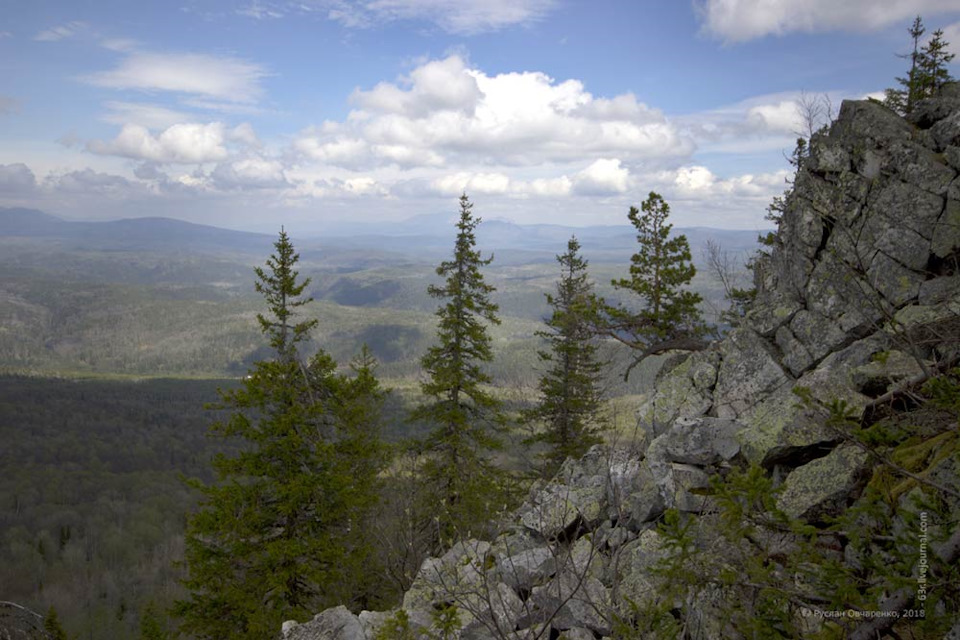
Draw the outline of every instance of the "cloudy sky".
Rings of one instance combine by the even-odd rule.
[[[843,100],[881,92],[906,70],[909,22],[922,13],[929,32],[942,27],[949,41],[960,45],[960,0],[138,0],[9,0],[0,23],[0,206],[29,206],[75,220],[161,215],[234,228],[273,231],[282,223],[310,232],[336,221],[394,220],[455,210],[457,197],[465,189],[482,217],[580,225],[626,223],[626,210],[655,189],[670,201],[675,225],[754,229],[762,227],[765,207],[784,188],[789,150],[802,126],[796,101],[827,98],[835,111]]]

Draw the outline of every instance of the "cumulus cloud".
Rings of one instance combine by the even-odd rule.
[[[782,35],[793,31],[816,32],[834,30],[871,30],[885,27],[902,20],[910,19],[917,15],[931,15],[939,12],[960,10],[958,0],[921,0],[882,2],[875,0],[752,0],[699,0],[696,5],[706,31],[729,42],[741,42],[769,35]]]
[[[95,171],[89,168],[80,170],[57,175],[51,175],[45,181],[47,187],[63,192],[74,194],[84,194],[97,193],[103,195],[125,195],[134,185],[124,177]]]
[[[225,163],[218,164],[211,175],[215,185],[225,189],[248,189],[277,188],[287,185],[287,181],[282,164],[278,160],[257,156],[250,156],[232,160]]]
[[[300,2],[299,6],[312,6],[326,11],[329,18],[350,27],[368,27],[399,20],[415,20],[431,22],[447,32],[464,35],[471,35],[534,22],[541,18],[557,5],[556,0],[485,0],[481,3],[474,0],[333,0],[314,1],[310,2]]]
[[[750,108],[747,113],[747,119],[759,127],[771,131],[786,133],[794,133],[802,130],[803,124],[799,103],[795,100],[784,100],[774,104],[758,105]]]
[[[408,78],[401,80],[406,89],[391,83],[380,83],[370,91],[354,91],[353,101],[366,110],[398,114],[412,118],[421,118],[434,112],[448,110],[472,114],[483,95],[478,85],[476,77],[470,73],[462,59],[456,55],[442,60],[430,61],[415,69]]]
[[[123,59],[116,68],[86,76],[83,80],[93,85],[117,89],[133,89],[147,91],[166,91],[197,96],[234,103],[253,103],[262,95],[260,80],[268,74],[260,65],[237,58],[187,53],[153,53],[133,52]]]
[[[207,124],[184,123],[174,125],[155,136],[144,126],[133,124],[124,125],[116,138],[108,142],[97,140],[87,142],[87,149],[93,153],[118,156],[161,163],[201,163],[225,160],[229,153],[224,145],[226,129],[222,123],[214,122]]]
[[[35,189],[37,185],[36,177],[26,164],[20,163],[12,164],[0,164],[0,193],[7,195],[13,195],[29,193]]]
[[[546,162],[572,162],[616,156],[628,160],[652,160],[686,156],[693,151],[693,142],[684,136],[658,111],[641,104],[631,93],[610,99],[593,97],[578,80],[557,81],[540,72],[509,73],[492,76],[469,66],[457,55],[442,60],[426,62],[397,83],[381,83],[369,90],[355,90],[352,100],[357,107],[344,122],[331,122],[303,131],[294,144],[295,149],[313,160],[352,169],[394,164],[403,167],[445,166],[451,163],[478,162],[493,165],[536,166]]]
[[[656,182],[677,198],[683,199],[706,200],[723,197],[754,198],[766,202],[783,191],[789,172],[785,170],[761,174],[745,174],[726,179],[716,176],[708,167],[697,165],[687,165],[672,171],[662,172],[654,178]]]
[[[79,21],[74,21],[42,31],[33,36],[35,41],[48,42],[58,41],[67,38],[71,37],[85,30],[87,27],[86,23]]]
[[[511,182],[509,177],[502,173],[481,173],[459,172],[458,173],[444,176],[435,179],[431,182],[431,186],[437,193],[454,196],[467,192],[474,194],[505,194],[511,189]]]
[[[619,159],[598,159],[575,176],[573,180],[573,188],[576,193],[582,195],[596,195],[600,196],[624,193],[628,190],[630,177],[628,169],[622,167]]]

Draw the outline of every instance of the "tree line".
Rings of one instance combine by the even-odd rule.
[[[443,283],[429,286],[428,293],[438,301],[436,342],[422,357],[421,401],[408,418],[430,426],[429,432],[391,457],[381,438],[383,390],[376,376],[376,363],[365,346],[345,374],[322,348],[307,360],[299,352],[318,320],[300,320],[297,311],[312,300],[303,294],[310,280],[300,278],[296,267],[299,257],[283,229],[264,268],[256,269],[256,290],[263,295],[268,312],[257,316],[261,330],[268,339],[273,355],[255,363],[239,388],[221,392],[216,408],[227,417],[213,424],[211,434],[247,444],[238,452],[219,454],[214,460],[215,482],[191,481],[201,497],[200,508],[189,517],[186,538],[187,596],[174,607],[183,632],[202,638],[263,638],[275,633],[284,619],[303,619],[335,603],[362,609],[389,602],[377,577],[393,561],[377,551],[378,539],[398,535],[383,529],[381,498],[402,485],[408,493],[403,513],[394,513],[390,525],[404,531],[413,554],[407,573],[424,557],[450,547],[460,536],[485,534],[494,515],[514,504],[525,481],[496,463],[514,421],[540,424],[525,443],[540,445],[540,473],[551,475],[568,456],[579,456],[600,440],[602,391],[598,340],[610,339],[629,345],[640,359],[668,349],[701,347],[706,328],[698,312],[699,296],[685,289],[695,273],[685,236],[671,237],[667,203],[656,192],[627,215],[636,229],[639,249],[631,260],[630,277],[611,284],[642,299],[640,312],[596,296],[575,236],[557,258],[562,273],[555,292],[546,296],[552,312],[540,334],[546,348],[539,352],[542,372],[537,400],[519,415],[508,415],[485,367],[494,359],[488,327],[499,323],[494,287],[485,281],[482,269],[493,261],[476,248],[475,230],[480,223],[466,194],[461,196],[453,253],[435,269]]]

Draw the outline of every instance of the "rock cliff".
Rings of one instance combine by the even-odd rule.
[[[727,572],[754,565],[734,560],[745,549],[717,532],[731,523],[712,478],[752,466],[775,491],[767,512],[777,512],[784,530],[749,528],[750,549],[765,549],[766,579],[797,565],[791,558],[804,549],[837,564],[840,574],[883,548],[829,527],[833,517],[862,505],[868,482],[876,485],[880,466],[895,464],[909,483],[890,493],[890,528],[905,529],[920,495],[937,495],[939,544],[930,561],[955,562],[960,546],[960,465],[956,415],[933,410],[909,419],[924,426],[906,428],[896,419],[922,406],[922,383],[957,365],[960,348],[960,86],[948,85],[939,97],[921,103],[908,121],[873,101],[844,102],[831,129],[815,136],[783,209],[777,243],[755,266],[756,302],[741,323],[707,349],[675,360],[638,416],[649,435],[646,448],[595,447],[581,460],[568,460],[554,480],[537,486],[496,540],[462,540],[441,558],[427,559],[397,612],[352,614],[342,607],[321,612],[312,622],[284,624],[283,640],[358,640],[379,637],[432,637],[438,610],[457,611],[452,637],[477,640],[500,638],[582,639],[657,636],[655,625],[635,619],[640,613],[659,610],[679,622],[684,638],[749,637],[730,617],[734,609],[761,617],[759,576],[732,581],[703,567],[700,575],[720,578],[695,590],[695,601],[669,592],[663,560],[678,555],[678,543],[664,528],[664,514],[681,514],[668,522],[694,523],[687,558],[723,559]],[[865,638],[909,622],[867,617],[831,621],[814,600],[786,597],[782,625],[806,634],[830,631]],[[875,610],[898,612],[921,605],[903,583],[890,583]],[[893,456],[879,460],[876,451],[896,452],[906,446],[925,446],[926,456],[918,468]],[[923,615],[940,617],[944,629],[953,625],[955,599],[942,598]],[[844,431],[844,424],[858,433],[886,424],[884,446]],[[810,529],[798,534],[797,523],[822,529],[822,538],[809,547]],[[862,586],[860,596],[867,597],[874,586]],[[908,583],[917,568],[905,566]]]

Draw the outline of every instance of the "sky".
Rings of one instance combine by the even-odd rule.
[[[960,0],[137,0],[5,0],[0,25],[0,206],[32,207],[68,219],[101,220],[158,215],[237,229],[273,232],[281,225],[311,233],[343,221],[376,223],[457,210],[459,194],[467,192],[480,218],[577,226],[625,224],[628,209],[656,191],[668,200],[674,225],[760,230],[770,199],[783,192],[790,174],[786,159],[805,126],[802,104],[836,114],[843,100],[877,96],[906,72],[910,22],[920,14],[929,34],[939,28],[960,53]]]

